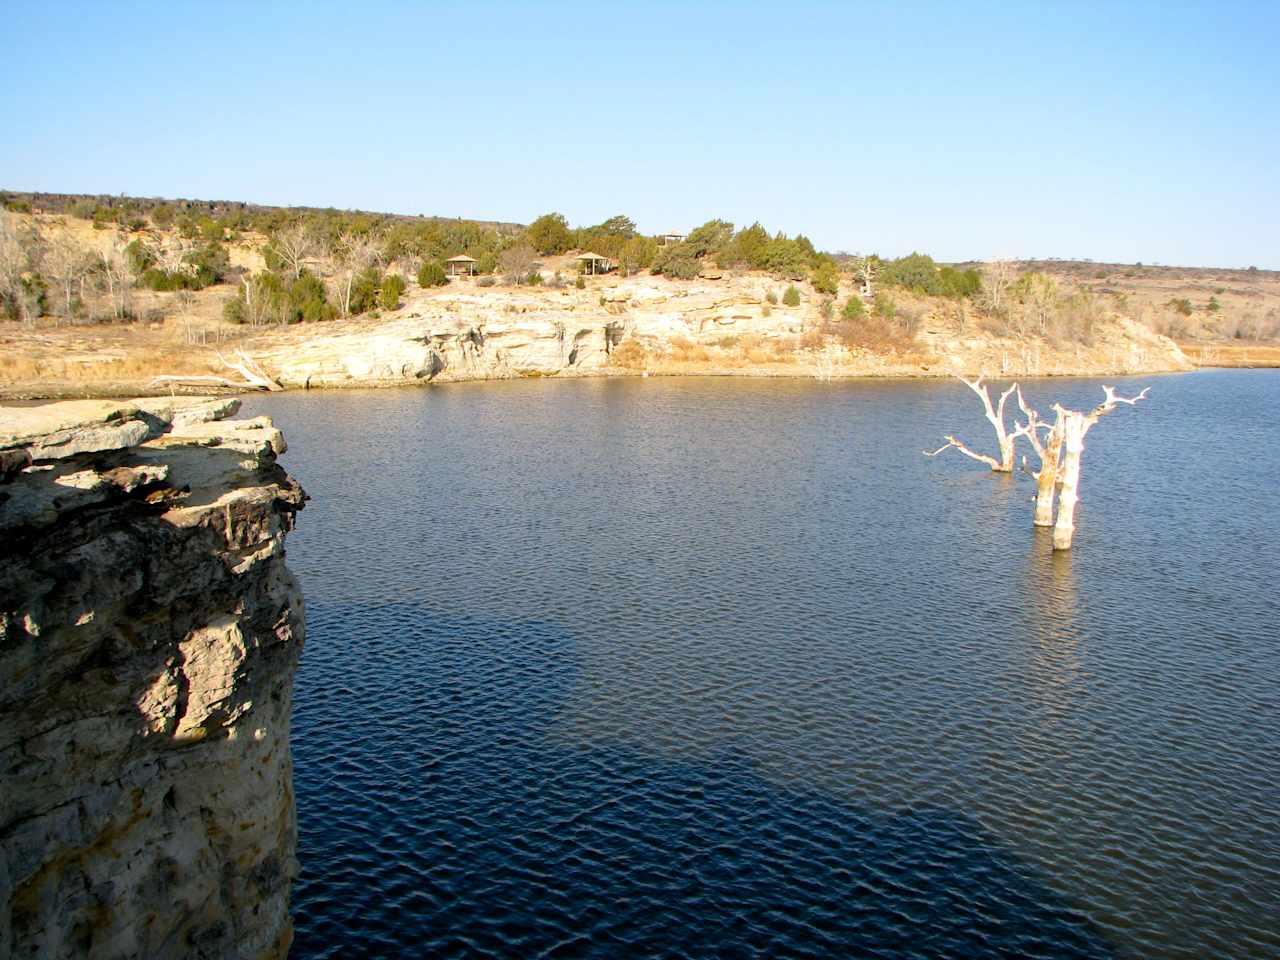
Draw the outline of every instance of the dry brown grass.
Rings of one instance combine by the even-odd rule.
[[[225,373],[215,359],[185,350],[174,349],[141,355],[121,357],[87,357],[82,359],[50,357],[37,358],[17,356],[0,357],[0,381],[41,380],[54,380],[80,384],[94,382],[147,379],[168,374],[194,374]]]
[[[1280,367],[1280,344],[1232,343],[1196,343],[1182,342],[1180,347],[1190,360],[1199,366],[1212,367],[1237,367],[1242,368],[1265,367],[1269,368]]]
[[[629,340],[613,349],[610,358],[611,364],[625,369],[640,370],[650,369],[653,361],[651,354],[635,340]]]
[[[684,337],[672,337],[670,341],[670,348],[669,359],[676,363],[705,363],[711,361],[711,354],[707,348]]]

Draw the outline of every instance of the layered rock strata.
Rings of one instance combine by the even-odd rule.
[[[845,346],[836,337],[819,335],[825,326],[819,299],[811,298],[795,307],[769,303],[768,283],[745,279],[677,284],[632,278],[598,289],[418,293],[403,310],[375,319],[274,330],[247,347],[279,383],[290,388],[354,387],[541,376],[595,376],[645,373],[815,377],[984,375],[996,377],[1133,374],[1191,369],[1191,364],[1173,342],[1120,315],[1099,323],[1089,346],[1012,338],[958,326],[953,315],[934,311],[922,316],[916,338],[906,353]]]
[[[275,461],[285,443],[268,419],[224,420],[240,406],[235,399],[151,398],[128,401],[76,401],[0,412],[0,957],[264,957],[285,955],[290,940],[289,889],[295,870],[295,827],[289,743],[292,679],[303,642],[303,599],[284,561],[284,540],[305,494]]]

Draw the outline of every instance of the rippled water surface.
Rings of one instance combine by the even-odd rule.
[[[290,441],[285,463],[313,496],[288,547],[307,597],[308,641],[297,683],[293,739],[302,872],[294,891],[295,956],[726,957],[1280,957],[1280,517],[1280,373],[1238,371],[1149,378],[1151,401],[1105,418],[1088,436],[1075,551],[1058,557],[1030,523],[1030,480],[997,477],[952,452],[931,461],[920,455],[948,431],[991,446],[975,398],[962,385],[725,380],[526,381],[373,392],[282,395],[247,405],[276,418]],[[1096,381],[1033,382],[1029,398],[1089,406],[1102,396]]]

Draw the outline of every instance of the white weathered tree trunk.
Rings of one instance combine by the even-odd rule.
[[[1054,505],[1063,441],[1063,425],[1060,417],[1052,429],[1046,443],[1046,453],[1042,459],[1041,470],[1036,474],[1037,484],[1036,503],[1033,520],[1033,525],[1046,527],[1054,525]]]
[[[1062,488],[1053,535],[1054,550],[1070,550],[1074,531],[1074,511],[1079,499],[1078,490],[1081,458],[1084,447],[1084,437],[1088,430],[1085,415],[1074,411],[1065,411],[1065,417],[1061,413],[1063,429]]]
[[[1027,435],[1028,425],[1018,425],[1011,434],[1005,427],[1004,414],[1007,399],[1018,390],[1018,384],[1014,384],[1001,394],[997,405],[993,406],[988,387],[983,385],[981,376],[972,382],[956,376],[979,397],[983,404],[986,417],[995,430],[1000,455],[999,459],[975,452],[953,436],[946,435],[947,444],[934,451],[924,451],[926,456],[935,456],[947,449],[954,447],[970,458],[986,464],[995,472],[1011,473],[1014,465],[1016,440],[1018,436]]]
[[[1037,454],[1040,462],[1039,470],[1031,475],[1038,481],[1033,522],[1035,526],[1052,526],[1054,522],[1054,504],[1057,481],[1059,477],[1063,432],[1063,413],[1060,407],[1055,407],[1056,419],[1045,440],[1040,439],[1039,430],[1049,425],[1041,422],[1037,411],[1028,407],[1019,388],[1017,395],[1019,407],[1027,418],[1025,433]]]
[[[1065,410],[1061,406],[1055,405],[1063,427],[1063,451],[1061,468],[1062,484],[1057,520],[1054,526],[1053,543],[1054,550],[1066,550],[1071,548],[1074,534],[1074,512],[1080,498],[1078,492],[1081,460],[1084,448],[1084,440],[1087,433],[1100,417],[1114,410],[1118,403],[1134,405],[1147,395],[1146,387],[1134,398],[1118,397],[1111,386],[1104,386],[1105,401],[1088,414]]]

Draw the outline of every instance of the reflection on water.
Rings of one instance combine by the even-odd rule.
[[[1059,556],[1030,524],[1031,482],[920,454],[939,434],[984,426],[963,385],[676,380],[501,383],[425,390],[269,397],[250,409],[275,416],[291,442],[286,461],[313,497],[288,548],[308,598],[308,646],[298,680],[294,743],[303,873],[294,895],[299,956],[967,956],[1192,957],[1280,954],[1280,934],[1266,918],[1280,898],[1280,717],[1277,708],[1278,543],[1276,373],[1201,374],[1157,380],[1148,406],[1091,431],[1075,551]],[[1031,383],[1030,402],[1088,406],[1101,392],[1093,381]],[[1231,434],[1217,426],[1222,408],[1233,410]]]

